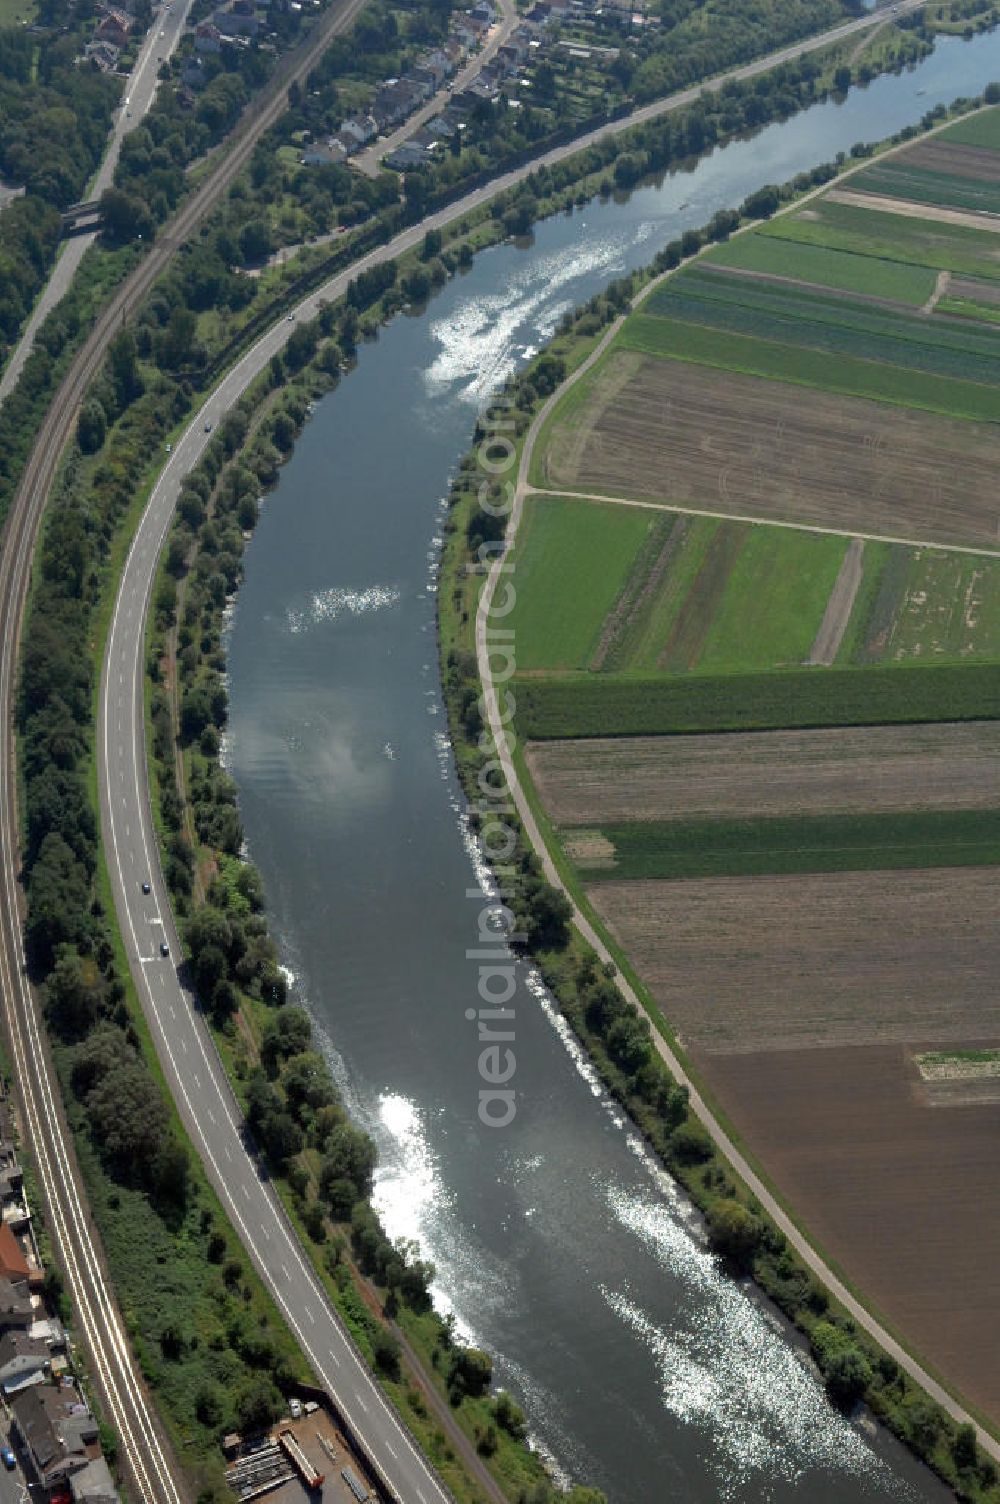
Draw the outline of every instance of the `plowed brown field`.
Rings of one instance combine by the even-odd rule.
[[[993,425],[970,423],[671,360],[638,359],[632,352],[612,355],[586,403],[552,433],[545,458],[549,482],[560,489],[661,500],[677,507],[919,541],[997,547],[996,473],[1000,457],[1000,433]]]
[[[897,1045],[697,1056],[709,1086],[760,1162],[824,1249],[926,1360],[994,1421],[1000,1421],[1000,1282],[996,1278],[996,1251],[1000,1244],[1000,1198],[995,1194],[1000,1105],[941,1107],[928,1106],[910,1052]]]
[[[976,722],[732,734],[564,740],[529,744],[527,762],[546,809],[557,824],[604,826],[628,821],[717,816],[740,817],[935,809],[975,809],[1000,807],[1000,723]]]
[[[997,152],[990,149],[953,143],[942,140],[929,140],[911,148],[895,158],[895,163],[903,167],[909,167],[991,183],[996,182],[1000,168]]]
[[[960,868],[663,881],[602,882],[589,886],[589,895],[684,1043],[705,1052],[745,1052],[920,1039],[939,1043],[1000,1034],[1000,890],[994,868]]]

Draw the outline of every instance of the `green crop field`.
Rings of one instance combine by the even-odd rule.
[[[599,867],[593,857],[580,866],[580,876],[590,883],[605,877],[617,880],[639,880],[953,866],[992,865],[1000,862],[1000,810],[959,810],[762,818],[649,821],[602,827],[598,834],[611,845]]]
[[[987,148],[1000,151],[1000,108],[993,108],[959,121],[940,134],[938,139],[949,143]]]
[[[909,263],[996,280],[1000,277],[1000,236],[992,232],[824,200],[796,214],[780,216],[757,232],[766,237],[828,247],[877,258],[890,263]]]
[[[994,302],[982,301],[967,297],[952,297],[946,295],[940,299],[935,310],[936,315],[944,315],[1000,325],[1000,305]]]
[[[699,281],[683,278],[669,284],[648,311],[658,316],[826,352],[983,385],[1000,384],[1000,330],[937,321],[915,314],[903,315],[846,301],[810,300],[797,289],[790,297],[771,287],[740,286],[740,278],[725,275]],[[735,287],[718,288],[719,281],[734,283]]]
[[[925,661],[1000,660],[1000,559],[927,548],[882,545],[878,556],[869,557],[868,546],[864,560],[869,579],[857,599],[839,661],[855,663]]]
[[[850,190],[888,196],[914,202],[984,213],[1000,213],[1000,182],[993,184],[974,179],[909,166],[903,157],[870,168],[850,180]]]
[[[665,282],[643,307],[644,313],[716,325],[729,316],[742,321],[733,327],[825,348],[824,339],[849,336],[856,344],[842,351],[983,382],[995,381],[1000,364],[1000,330],[921,316],[910,310],[855,299],[817,288],[744,278],[729,269],[696,266]],[[943,311],[947,296],[970,300],[978,307],[991,301],[993,314],[1000,313],[995,285],[961,278],[937,305]],[[902,268],[936,280],[934,274],[919,268]]]
[[[539,739],[878,724],[1000,718],[1000,664],[808,668],[734,675],[693,675],[671,678],[649,675],[583,675],[516,679],[517,723],[521,739]]]
[[[651,355],[688,361],[775,380],[980,421],[1000,421],[1000,388],[936,375],[855,356],[841,355],[832,360],[827,352],[705,326],[638,313],[627,320],[612,346]]]
[[[600,658],[592,659],[590,666],[608,673],[626,670],[658,670],[666,646],[678,629],[678,619],[724,522],[683,514],[668,514],[662,522],[671,529],[668,536],[652,535],[649,545],[640,556],[618,604],[622,608],[610,625]],[[664,565],[664,552],[670,556]]]
[[[516,556],[517,604],[511,618],[520,670],[588,669],[608,673],[758,670],[802,663],[808,656],[847,547],[843,537],[803,531],[574,501],[536,496],[529,502]]]
[[[792,240],[778,242],[775,237],[755,232],[738,236],[711,251],[700,263],[757,272],[773,277],[786,277],[829,289],[879,297],[914,306],[921,306],[934,291],[935,273],[927,268]]]
[[[536,496],[528,502],[517,542],[515,557],[517,603],[507,623],[515,633],[517,664],[522,669],[587,667],[605,620],[623,586],[636,557],[655,524],[656,514],[647,510]]]
[[[758,525],[750,529],[714,613],[696,667],[707,672],[755,670],[802,663],[808,656],[848,545],[842,537]]]

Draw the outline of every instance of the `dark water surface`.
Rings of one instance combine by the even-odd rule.
[[[647,263],[662,244],[768,181],[779,182],[861,140],[888,135],[938,101],[977,92],[1000,71],[1000,35],[943,42],[927,62],[725,148],[656,187],[540,225],[529,249],[504,246],[485,253],[419,317],[396,319],[309,423],[251,542],[230,639],[231,732],[228,747],[252,855],[266,879],[271,918],[297,989],[326,1034],[346,1100],[380,1144],[377,1202],[392,1236],[414,1237],[437,1267],[436,1293],[464,1332],[495,1354],[497,1376],[528,1409],[535,1438],[563,1476],[603,1487],[612,1502],[810,1501],[814,1504],[942,1500],[946,1493],[886,1435],[870,1435],[838,1416],[772,1312],[720,1273],[686,1207],[604,1093],[526,968],[515,1003],[517,1116],[508,1128],[491,1132],[478,1122],[477,1039],[465,1011],[477,1007],[476,921],[483,904],[445,736],[437,667],[433,584],[442,496],[485,394],[550,336],[563,313],[626,269]]]

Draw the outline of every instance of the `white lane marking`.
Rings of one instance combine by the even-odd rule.
[[[200,1079],[197,1074],[193,1072],[192,1079],[195,1087],[200,1093],[201,1087]]]
[[[291,1277],[288,1269],[286,1264],[282,1262],[280,1266],[285,1277],[286,1281],[290,1281]]]

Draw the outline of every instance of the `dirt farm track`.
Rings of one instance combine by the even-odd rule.
[[[599,373],[582,408],[553,430],[546,455],[547,483],[564,490],[664,501],[672,506],[857,533],[968,546],[997,547],[996,480],[1000,440],[994,427],[671,360],[617,351]]]

